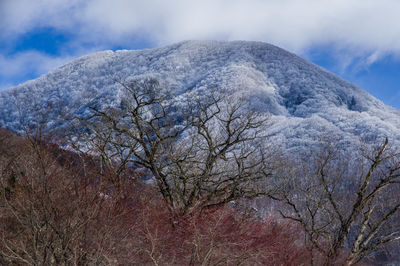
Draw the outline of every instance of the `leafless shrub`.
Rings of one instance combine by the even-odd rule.
[[[107,265],[117,257],[115,249],[122,251],[123,238],[119,236],[129,231],[129,224],[119,224],[119,218],[129,215],[128,211],[120,208],[121,203],[110,197],[105,197],[97,182],[98,174],[94,168],[83,170],[77,157],[61,150],[55,145],[46,143],[28,137],[22,138],[7,134],[6,140],[1,147],[12,148],[9,153],[0,155],[0,260],[2,264],[10,265],[81,265],[94,264]],[[132,187],[126,182],[126,189]],[[14,143],[11,147],[8,143]]]

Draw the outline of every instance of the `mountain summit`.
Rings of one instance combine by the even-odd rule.
[[[161,48],[141,50],[104,51],[79,58],[37,79],[0,92],[0,126],[19,132],[22,124],[29,126],[38,122],[50,128],[62,126],[62,117],[66,112],[73,113],[91,99],[96,98],[103,104],[117,104],[121,89],[114,79],[125,79],[153,77],[172,90],[176,96],[186,93],[211,93],[215,90],[222,89],[227,93],[242,97],[249,101],[251,107],[261,112],[270,113],[273,124],[270,130],[276,134],[275,138],[288,147],[297,149],[305,145],[311,145],[322,136],[329,135],[345,143],[351,143],[361,137],[388,137],[394,142],[400,145],[400,111],[387,106],[356,86],[330,73],[322,68],[278,47],[260,42],[235,41],[231,42],[205,41],[186,41]]]

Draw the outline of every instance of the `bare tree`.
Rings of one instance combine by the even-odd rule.
[[[267,117],[251,111],[244,112],[244,103],[213,95],[174,98],[167,89],[160,88],[158,81],[149,79],[144,81],[119,82],[124,91],[120,106],[116,107],[101,108],[95,104],[89,105],[91,111],[89,115],[78,117],[87,129],[87,134],[78,134],[72,143],[85,143],[83,147],[76,147],[80,150],[90,151],[101,156],[103,165],[113,165],[117,172],[117,177],[122,178],[121,174],[128,165],[144,168],[151,173],[161,193],[171,210],[179,210],[185,213],[199,207],[208,207],[223,204],[239,198],[252,198],[267,194],[266,182],[271,175],[271,160],[265,149],[267,138],[265,132]]]
[[[297,222],[302,226],[306,234],[306,244],[319,255],[325,265],[330,265],[337,261],[349,265],[357,263],[373,251],[378,249],[389,243],[400,239],[400,227],[393,228],[394,218],[398,217],[400,206],[399,190],[400,186],[400,161],[397,153],[388,148],[388,138],[383,144],[371,149],[365,149],[362,157],[351,157],[343,151],[328,145],[316,156],[291,174],[296,176],[296,181],[288,182],[277,199],[286,203],[287,211],[281,211],[282,216]]]

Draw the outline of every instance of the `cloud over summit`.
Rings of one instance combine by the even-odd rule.
[[[395,0],[267,0],[205,0],[199,1],[177,0],[149,0],[145,1],[133,0],[87,0],[39,0],[35,1],[25,0],[2,0],[1,6],[3,35],[15,37],[40,27],[50,27],[73,33],[78,38],[87,37],[86,41],[124,43],[134,35],[144,36],[156,45],[175,42],[185,39],[235,39],[258,40],[274,43],[292,51],[301,52],[313,45],[332,44],[339,46],[349,46],[373,53],[400,53],[400,23],[398,23],[398,13],[400,9],[400,2]]]
[[[310,59],[316,47],[328,47],[327,51],[335,61],[335,71],[342,74],[350,65],[352,70],[363,69],[387,57],[400,59],[400,25],[399,21],[400,1],[395,0],[201,0],[49,0],[0,0],[0,65],[9,65],[8,70],[0,70],[0,89],[27,79],[18,77],[18,72],[10,73],[13,68],[22,73],[33,73],[31,79],[72,58],[99,50],[127,48],[132,49],[157,47],[188,39],[243,40],[253,40],[271,43]],[[15,48],[17,43],[42,31],[68,36],[65,40],[56,43],[58,53],[52,54],[48,50],[27,46]]]

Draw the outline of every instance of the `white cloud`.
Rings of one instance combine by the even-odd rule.
[[[367,66],[388,55],[400,56],[400,25],[399,21],[400,1],[396,0],[203,0],[51,0],[0,0],[0,42],[12,42],[27,33],[41,27],[48,27],[70,33],[73,37],[68,44],[68,55],[62,55],[58,58],[35,52],[26,52],[11,56],[0,56],[0,76],[16,77],[19,71],[41,74],[68,59],[94,50],[105,49],[111,44],[118,46],[129,46],[137,36],[157,46],[188,39],[220,39],[231,40],[236,39],[266,41],[306,56],[308,50],[319,45],[330,45],[343,71],[356,60],[359,68]]]
[[[61,0],[2,0],[2,23],[7,26],[5,30],[8,34],[21,34],[35,27],[48,26],[79,33],[83,36],[98,41],[102,39],[106,41],[123,42],[127,35],[140,32],[158,44],[170,43],[184,39],[235,39],[260,40],[274,43],[294,51],[302,51],[313,45],[329,43],[371,51],[400,53],[400,23],[398,23],[398,13],[400,9],[400,1],[394,0],[267,0],[168,0]]]
[[[75,15],[74,7],[82,1],[78,0],[37,0],[33,1],[29,0],[2,0],[0,4],[0,21],[2,28],[1,30],[4,37],[14,37],[23,34],[32,29],[40,27],[46,27],[50,26],[59,29],[66,29],[71,30],[71,27],[76,20]]]

